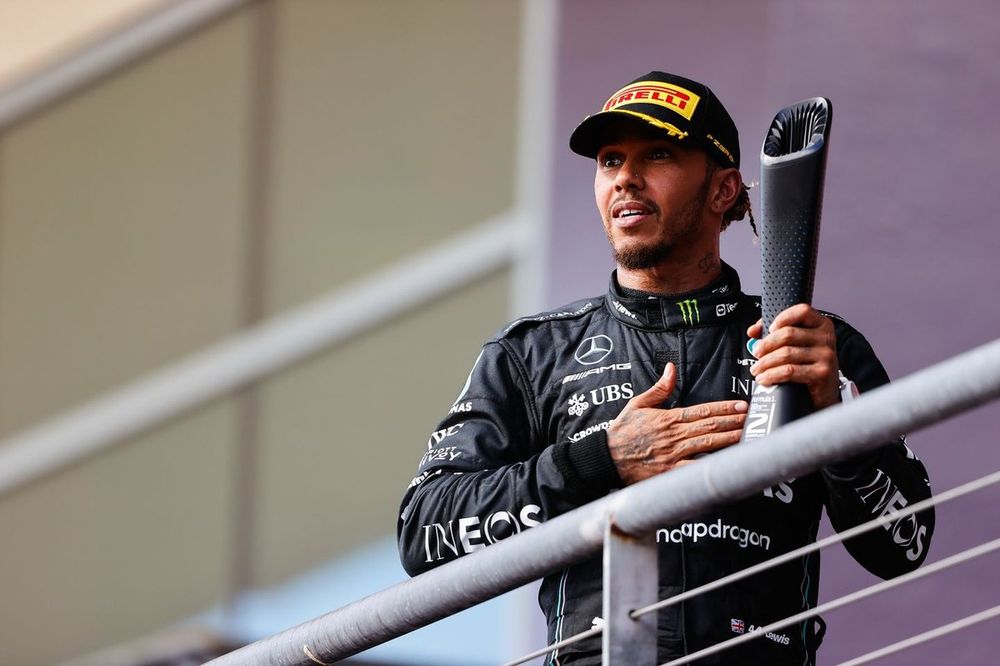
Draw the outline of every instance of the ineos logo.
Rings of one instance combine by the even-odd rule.
[[[611,352],[613,348],[612,340],[607,335],[597,335],[585,339],[577,349],[574,355],[575,360],[581,364],[586,365],[592,365],[600,362],[606,358]]]

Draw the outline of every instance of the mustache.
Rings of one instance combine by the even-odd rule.
[[[634,194],[618,196],[609,206],[607,210],[609,217],[613,215],[617,207],[627,204],[639,204],[654,213],[659,212],[659,207],[653,201],[641,196]]]

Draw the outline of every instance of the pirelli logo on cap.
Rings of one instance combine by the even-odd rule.
[[[669,109],[690,120],[700,100],[699,96],[692,92],[679,86],[666,84],[656,81],[641,81],[629,85],[615,93],[605,104],[603,111],[609,111],[619,107],[634,104],[655,104]]]

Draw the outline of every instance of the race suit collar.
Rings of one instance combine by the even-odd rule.
[[[618,284],[616,270],[612,273],[606,299],[607,308],[618,319],[626,324],[652,330],[660,330],[687,327],[714,325],[726,320],[735,311],[741,291],[739,277],[732,267],[723,262],[720,277],[702,289],[680,294],[665,295],[648,293],[625,289]]]

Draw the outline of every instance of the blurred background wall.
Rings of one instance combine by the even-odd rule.
[[[655,68],[706,80],[725,102],[741,129],[744,179],[757,180],[759,140],[777,107],[819,93],[835,105],[815,303],[847,318],[865,333],[895,378],[991,339],[1000,331],[1000,311],[992,294],[1000,236],[992,212],[992,166],[1000,147],[997,9],[989,1],[931,2],[655,1],[277,0],[235,3],[219,17],[36,111],[0,125],[0,439],[7,438],[333,291],[349,286],[499,217],[517,215],[533,224],[528,240],[546,257],[544,272],[526,270],[518,258],[415,309],[259,383],[0,498],[0,664],[49,664],[154,633],[193,617],[253,639],[403,579],[391,544],[397,505],[434,425],[453,400],[482,341],[512,316],[603,291],[612,265],[592,199],[592,165],[565,148],[571,129],[624,82]],[[821,656],[830,664],[996,603],[995,558],[985,560],[834,615]],[[32,76],[183,2],[46,2],[33,3],[36,14],[0,9],[0,43],[12,46],[0,75],[0,98]],[[528,591],[511,597],[458,628],[420,635],[393,653],[428,663],[489,664],[542,644],[541,618]],[[1000,467],[1000,414],[994,405],[914,435],[909,440],[941,490]],[[995,490],[941,508],[931,560],[995,536]],[[990,624],[925,647],[926,663],[989,664]],[[745,223],[724,234],[723,257],[739,269],[747,291],[759,289],[757,248]],[[872,582],[838,547],[826,554],[821,601]],[[547,88],[535,81],[552,64],[556,78]],[[915,663],[907,652],[883,663]]]
[[[512,208],[514,200],[520,10],[518,2],[337,1],[251,2],[0,131],[0,438],[21,431],[236,333],[429,248]],[[238,590],[269,586],[393,533],[398,503],[435,424],[451,403],[482,341],[509,318],[510,268],[501,268],[377,329],[352,339],[247,391],[227,398],[0,499],[0,664],[46,664],[147,633],[217,604]]]

